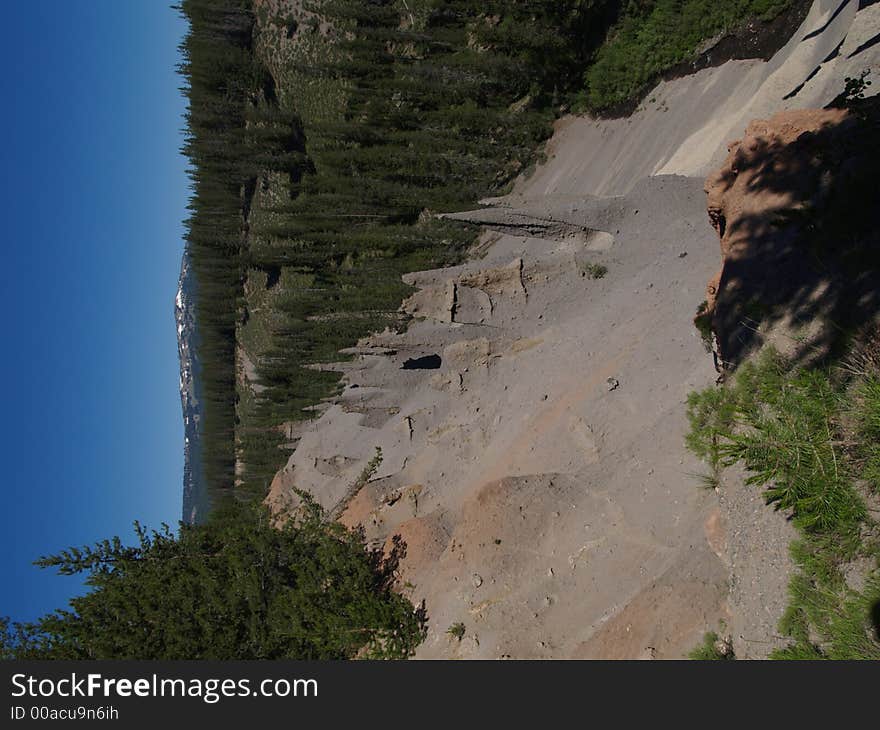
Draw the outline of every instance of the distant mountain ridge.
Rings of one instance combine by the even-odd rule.
[[[184,251],[182,258],[178,289],[175,301],[175,311],[180,369],[180,393],[184,426],[184,455],[182,520],[190,524],[200,522],[207,513],[208,501],[202,472],[199,431],[201,416],[200,401],[196,378],[197,363],[196,350],[197,328],[194,308],[196,284],[188,252]]]

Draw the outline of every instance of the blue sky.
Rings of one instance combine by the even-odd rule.
[[[176,527],[181,508],[182,436],[173,304],[182,248],[181,225],[188,193],[184,161],[179,155],[184,105],[174,67],[185,24],[164,0],[29,0],[4,5],[4,41],[0,44],[2,104],[3,264],[2,268],[4,412],[0,422],[5,488],[0,553],[3,569],[0,614],[27,621],[65,604],[82,584],[30,565],[37,556],[117,534],[130,541],[134,518],[157,528],[162,520]]]

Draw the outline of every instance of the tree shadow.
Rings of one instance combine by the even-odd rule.
[[[880,43],[880,33],[878,33],[860,45],[847,56],[848,59],[852,59],[861,53],[869,49],[878,43]]]
[[[828,124],[814,132],[806,132],[789,144],[762,139],[745,150],[741,147],[730,169],[717,180],[727,192],[744,173],[750,178],[743,190],[745,203],[733,220],[724,220],[717,211],[712,222],[730,247],[722,269],[711,321],[724,362],[734,366],[763,343],[766,332],[784,331],[788,340],[787,354],[798,364],[819,364],[840,355],[851,334],[877,318],[880,307],[880,242],[876,222],[879,201],[877,173],[880,168],[880,112],[877,99],[854,102],[852,113],[838,124]],[[759,198],[765,205],[749,205]]]

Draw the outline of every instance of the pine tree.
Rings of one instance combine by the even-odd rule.
[[[426,615],[393,589],[398,564],[406,549],[398,539],[388,554],[366,548],[362,532],[352,531],[327,520],[322,510],[304,494],[296,518],[278,528],[265,507],[228,501],[217,507],[208,522],[199,526],[181,525],[178,537],[166,528],[151,533],[136,523],[137,545],[125,546],[118,537],[84,548],[72,548],[37,562],[64,575],[86,574],[90,592],[71,601],[70,609],[57,611],[30,625],[1,624],[3,653],[8,657],[54,659],[294,659],[407,658],[424,636]]]

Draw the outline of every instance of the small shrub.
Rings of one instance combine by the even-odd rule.
[[[589,263],[582,266],[581,271],[582,275],[595,280],[602,279],[608,272],[607,267],[603,265],[594,263]]]
[[[708,463],[714,474],[723,467],[741,462],[750,472],[747,484],[765,487],[764,498],[778,508],[791,510],[797,523],[805,529],[850,535],[865,515],[864,506],[850,484],[852,475],[844,462],[839,446],[838,421],[842,403],[840,394],[825,371],[803,371],[788,373],[783,360],[773,350],[768,350],[754,363],[745,364],[740,370],[733,387],[712,388],[689,396],[687,414],[691,426],[685,442],[691,451]]]
[[[694,320],[694,324],[700,334],[702,342],[706,352],[711,352],[713,347],[713,340],[714,334],[712,329],[711,318],[708,312],[708,302],[704,300],[697,309]]]
[[[855,591],[844,578],[843,566],[859,556],[880,557],[876,545],[862,539],[864,525],[869,523],[867,511],[855,485],[859,479],[877,489],[880,484],[880,377],[866,357],[851,361],[838,370],[794,370],[770,348],[753,361],[743,364],[729,385],[691,394],[688,399],[689,432],[686,437],[687,446],[711,466],[715,475],[722,468],[740,462],[749,472],[746,483],[763,488],[766,501],[790,512],[803,537],[791,545],[792,557],[798,568],[789,585],[789,605],[778,627],[793,643],[770,656],[782,659],[880,659],[880,564],[867,576],[863,590]],[[692,658],[713,658],[714,639],[708,635],[703,645],[690,654]]]
[[[880,570],[876,569],[868,575],[863,591],[855,591],[847,585],[839,566],[845,559],[848,551],[828,540],[806,539],[792,544],[792,556],[799,568],[789,586],[789,605],[780,623],[780,630],[794,640],[790,646],[773,652],[771,659],[880,659],[880,618]]]
[[[717,491],[720,486],[720,470],[714,470],[709,473],[691,473],[690,476],[694,477],[700,485],[703,488],[710,491]]]
[[[704,636],[702,644],[693,649],[688,655],[689,659],[698,661],[717,660],[731,660],[735,659],[735,655],[729,641],[721,638],[714,632],[707,632]]]
[[[378,470],[382,463],[383,459],[382,451],[380,447],[375,447],[375,454],[364,468],[358,477],[348,488],[340,501],[329,511],[329,517],[334,520],[339,518],[345,510],[351,501],[372,478]]]
[[[445,632],[459,641],[461,641],[465,635],[466,629],[465,624],[461,622],[456,622],[451,625]]]
[[[848,445],[852,456],[858,464],[858,476],[874,493],[880,493],[880,378],[875,374],[858,381],[852,389],[851,401],[852,405],[849,415],[853,426],[851,441]]]
[[[805,371],[794,376],[759,410],[738,413],[740,428],[727,436],[719,449],[724,466],[742,462],[751,473],[746,484],[767,486],[764,499],[780,508],[792,510],[796,523],[808,530],[830,531],[845,534],[852,532],[864,516],[864,507],[850,484],[850,477],[837,444],[835,429],[839,399],[826,374],[818,371]]]
[[[687,401],[687,413],[690,429],[685,438],[686,445],[695,455],[707,462],[715,475],[722,466],[721,449],[722,439],[730,435],[733,429],[736,404],[729,391],[723,388],[710,388],[706,390],[689,394]]]

